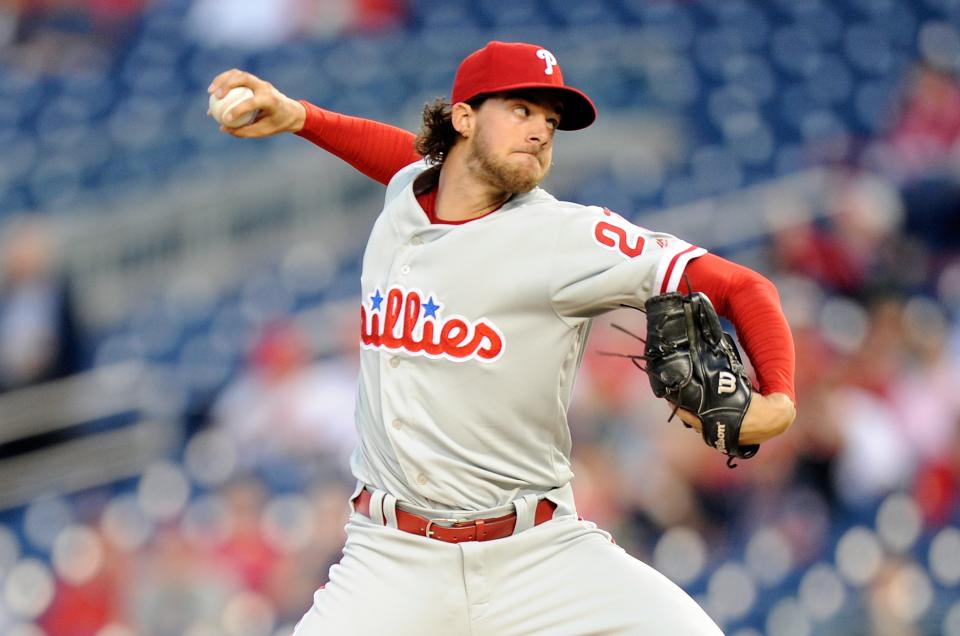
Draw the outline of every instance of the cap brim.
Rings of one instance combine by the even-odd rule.
[[[558,96],[563,106],[560,122],[558,129],[567,131],[583,129],[589,126],[596,120],[597,110],[593,102],[583,92],[568,86],[560,86],[542,83],[523,83],[513,85],[498,87],[496,92],[505,92],[521,90],[549,90]]]

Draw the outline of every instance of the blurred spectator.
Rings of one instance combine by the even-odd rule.
[[[309,3],[302,0],[274,0],[270,2],[251,2],[247,0],[197,0],[192,4],[187,17],[187,27],[197,41],[209,46],[228,46],[246,49],[270,48],[286,41],[294,35],[303,18],[304,11]],[[345,3],[340,0],[335,0],[327,4],[339,6]],[[335,27],[337,23],[335,12],[331,12],[332,23]]]
[[[227,486],[222,496],[226,506],[227,523],[225,535],[215,549],[216,561],[230,572],[232,578],[236,580],[246,589],[262,591],[269,577],[269,573],[278,556],[276,552],[267,542],[261,531],[261,516],[269,495],[260,481],[250,479],[241,479]]]
[[[182,636],[194,629],[218,625],[225,604],[237,588],[237,583],[205,554],[189,543],[173,527],[159,532],[146,551],[142,553],[122,593],[128,604],[126,609],[136,633],[154,636]]]
[[[45,219],[35,217],[12,220],[7,226],[0,253],[3,265],[0,283],[0,391],[13,389],[65,376],[79,370],[80,341],[68,284],[58,262],[56,241],[51,227]]]
[[[951,459],[949,455],[960,432],[960,393],[955,390],[960,376],[960,361],[951,355],[948,340],[950,334],[947,319],[939,305],[926,297],[914,297],[903,305],[900,317],[903,343],[902,357],[894,376],[890,392],[891,403],[899,414],[899,420],[906,425],[904,432],[909,440],[909,446],[922,462],[939,462]]]
[[[114,47],[132,33],[131,26],[145,4],[145,0],[8,0],[0,12],[0,45],[8,45],[2,51],[2,59],[36,74],[60,74],[108,66]]]
[[[844,442],[834,478],[836,488],[845,502],[853,508],[862,508],[876,504],[882,496],[908,485],[915,469],[915,462],[910,452],[904,452],[908,447],[900,426],[889,405],[878,396],[854,387],[843,387],[836,391],[836,417],[840,419]]]
[[[296,622],[311,603],[314,592],[326,581],[329,567],[340,560],[346,535],[344,529],[350,510],[344,502],[348,500],[353,487],[333,482],[322,482],[311,488],[305,497],[291,496],[284,499],[275,497],[268,506],[268,514],[264,516],[273,520],[264,524],[272,546],[279,552],[265,582],[265,592],[275,605],[279,618]]]
[[[888,159],[901,178],[908,179],[945,171],[956,157],[960,140],[960,83],[951,72],[928,64],[918,64],[908,81],[891,132],[891,155]]]
[[[919,636],[929,632],[921,628],[918,621],[929,608],[932,600],[932,590],[929,581],[915,563],[898,559],[886,558],[867,591],[867,595],[871,632],[875,636]]]
[[[246,0],[196,0],[188,13],[188,27],[196,40],[210,46],[229,46],[245,49],[261,49],[275,46],[293,38],[305,35],[314,38],[326,38],[352,31],[373,32],[398,25],[406,15],[406,0],[273,0],[269,2],[250,2]]]
[[[922,246],[904,240],[900,234],[903,223],[904,205],[896,189],[878,176],[864,173],[846,177],[829,202],[830,209],[825,222],[787,226],[774,236],[775,259],[783,270],[811,278],[832,291],[862,298],[890,287],[911,288],[920,284],[927,277]]]
[[[960,247],[960,216],[956,212],[960,199],[960,82],[952,71],[927,63],[920,63],[914,70],[907,82],[898,111],[892,122],[888,143],[879,145],[880,151],[872,159],[902,187],[907,206],[906,231],[934,248],[956,252]]]
[[[903,365],[892,387],[891,400],[903,424],[911,452],[918,457],[920,464],[914,487],[918,504],[926,520],[935,526],[948,521],[960,502],[960,393],[955,388],[960,385],[960,361],[949,346],[950,326],[941,307],[929,298],[916,297],[904,304],[903,327],[905,350]]]
[[[917,458],[906,434],[905,426],[891,403],[893,384],[904,371],[904,349],[902,323],[902,302],[890,298],[874,304],[869,310],[867,330],[849,357],[842,376],[843,383],[833,388],[831,407],[844,441],[834,476],[837,489],[844,501],[855,508],[874,503],[881,497],[908,484],[916,469]]]
[[[129,565],[129,556],[114,548],[91,528],[83,526],[71,526],[60,532],[55,543],[54,554],[54,568],[57,574],[56,592],[53,601],[41,618],[39,622],[47,634],[62,636],[88,636],[99,633],[101,629],[119,620],[122,613],[122,596],[118,591],[124,589],[126,569]]]
[[[241,464],[247,469],[260,468],[279,480],[290,479],[297,485],[305,485],[319,470],[330,474],[346,468],[348,456],[355,444],[354,412],[357,368],[350,357],[336,357],[314,362],[310,345],[304,334],[294,322],[281,322],[266,328],[252,352],[248,367],[219,397],[213,407],[214,423],[232,435],[237,442]]]
[[[353,27],[357,30],[367,32],[374,32],[400,25],[407,15],[407,6],[408,0],[354,0],[354,8]]]

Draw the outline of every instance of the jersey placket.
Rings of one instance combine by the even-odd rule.
[[[387,437],[394,448],[394,452],[410,486],[419,491],[429,483],[429,477],[425,466],[412,466],[408,459],[414,455],[408,448],[418,442],[410,437],[417,435],[415,417],[404,408],[410,396],[415,394],[408,385],[412,374],[416,374],[417,356],[400,351],[380,351],[380,385],[381,421]],[[414,272],[412,262],[418,250],[425,242],[420,234],[413,234],[398,245],[386,279],[386,290],[398,288],[408,290],[417,286],[411,284],[411,276]],[[401,323],[398,328],[404,328]]]

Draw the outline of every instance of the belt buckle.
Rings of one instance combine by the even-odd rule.
[[[433,518],[427,520],[425,531],[425,536],[428,538],[433,538],[431,527],[439,522],[447,523],[451,524],[451,527],[462,523],[466,524],[473,523],[470,521],[465,521],[452,518]]]

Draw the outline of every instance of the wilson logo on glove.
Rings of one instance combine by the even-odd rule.
[[[725,453],[727,452],[726,439],[726,425],[719,425],[717,428],[717,440],[715,446],[720,451]]]
[[[723,371],[719,373],[718,395],[723,395],[727,393],[734,393],[737,389],[735,376],[729,372]]]

